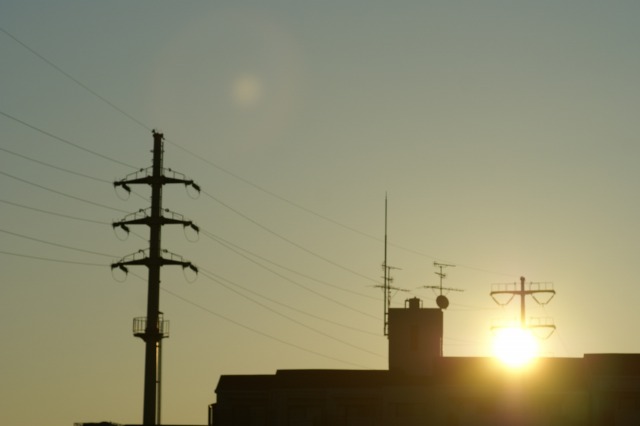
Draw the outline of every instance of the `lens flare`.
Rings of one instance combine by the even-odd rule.
[[[231,97],[236,105],[242,108],[250,108],[255,106],[259,103],[263,96],[263,86],[260,80],[255,76],[251,74],[241,74],[233,81]]]

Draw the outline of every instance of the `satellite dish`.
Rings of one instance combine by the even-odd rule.
[[[436,301],[437,306],[441,309],[444,310],[449,306],[449,301],[447,297],[442,295],[438,295],[440,296],[437,296]]]

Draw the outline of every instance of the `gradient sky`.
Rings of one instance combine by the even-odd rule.
[[[199,239],[177,226],[163,229],[163,247],[192,261],[203,270],[195,282],[178,268],[162,268],[161,309],[171,324],[171,336],[164,344],[163,422],[205,424],[207,405],[215,401],[214,389],[221,374],[270,374],[286,368],[386,368],[387,340],[382,334],[382,276],[385,192],[389,198],[389,264],[394,266],[394,286],[411,291],[395,293],[391,305],[399,308],[407,297],[419,296],[429,308],[435,305],[433,292],[419,287],[437,284],[433,261],[451,263],[444,285],[465,290],[450,294],[451,306],[446,312],[444,350],[446,356],[489,356],[492,323],[518,318],[518,303],[501,308],[489,297],[492,284],[518,281],[553,282],[558,295],[544,309],[528,299],[526,316],[552,318],[558,331],[541,345],[547,356],[580,357],[585,353],[640,352],[640,342],[628,328],[640,321],[637,258],[640,247],[638,184],[640,85],[640,4],[636,1],[264,1],[173,2],[163,1],[4,1],[0,6],[0,215],[0,306],[0,423],[13,425],[60,424],[87,421],[141,422],[144,344],[130,333],[132,318],[146,315],[146,270],[138,268],[123,282],[109,271],[109,263],[147,246],[144,226],[123,242],[109,224],[147,205],[148,189],[140,186],[128,200],[110,184],[151,163],[152,127],[166,135],[165,165],[196,180],[205,192],[197,198],[180,186],[166,186],[164,206],[195,221],[204,230]]]

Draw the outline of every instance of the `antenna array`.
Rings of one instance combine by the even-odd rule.
[[[452,264],[439,263],[434,261],[433,265],[440,270],[433,273],[439,276],[439,286],[422,286],[422,288],[426,288],[434,290],[439,290],[439,294],[436,298],[436,303],[440,309],[445,310],[449,305],[449,301],[447,297],[443,294],[443,290],[447,292],[454,291],[461,292],[465,290],[460,289],[447,287],[443,287],[443,280],[447,275],[443,270],[448,267],[456,267]]]

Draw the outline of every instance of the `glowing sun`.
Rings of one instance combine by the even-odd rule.
[[[493,345],[494,355],[507,365],[515,368],[524,366],[532,361],[538,354],[538,345],[536,339],[529,330],[521,328],[516,327],[510,328],[499,329],[494,338]]]

